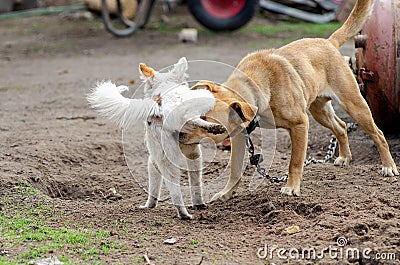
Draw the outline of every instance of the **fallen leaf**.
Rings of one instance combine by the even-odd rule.
[[[300,232],[301,230],[299,226],[295,225],[296,226],[291,226],[285,229],[286,233],[290,235],[293,234]]]
[[[383,180],[386,182],[390,183],[394,183],[398,181],[399,180],[395,177],[391,177],[393,178],[384,178]]]

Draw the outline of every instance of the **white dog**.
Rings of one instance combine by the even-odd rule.
[[[145,122],[146,134],[146,142],[149,153],[148,164],[148,199],[143,208],[152,208],[156,206],[160,193],[163,178],[180,218],[185,219],[192,219],[184,204],[180,186],[180,169],[177,165],[181,152],[184,154],[187,165],[192,203],[195,208],[205,207],[202,195],[202,163],[200,150],[198,145],[180,145],[178,140],[180,131],[190,131],[194,128],[202,129],[219,134],[225,131],[225,128],[221,125],[205,121],[202,117],[215,106],[215,99],[209,90],[190,90],[187,83],[187,76],[186,72],[188,68],[186,58],[181,58],[171,71],[164,73],[158,72],[144,64],[139,64],[140,77],[145,83],[145,99],[131,99],[123,97],[121,93],[129,88],[125,86],[117,86],[110,82],[101,82],[93,89],[87,98],[91,106],[99,112],[101,116],[108,118],[124,129],[129,129],[139,122]]]

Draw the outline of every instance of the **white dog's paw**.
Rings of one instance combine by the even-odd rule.
[[[231,197],[232,199],[233,193],[231,192],[227,192],[221,191],[217,193],[212,197],[213,198],[209,201],[211,202],[218,201],[216,200],[226,201],[230,199]]]
[[[138,208],[141,209],[148,209],[155,208],[155,204],[154,206],[149,206],[146,204],[144,205],[139,205]]]
[[[150,200],[150,201],[148,200],[145,205],[139,205],[138,207],[139,209],[154,208],[157,206],[157,200]]]
[[[197,204],[190,207],[189,208],[196,210],[202,210],[207,208],[207,205],[203,203],[201,204]]]
[[[344,157],[339,156],[339,157],[336,158],[334,162],[334,165],[337,166],[348,166],[351,160],[350,158]]]
[[[181,206],[177,206],[178,217],[183,220],[191,220],[195,218],[190,214],[188,212],[186,208],[187,207]]]
[[[192,200],[192,204],[191,208],[196,209],[205,209],[207,207],[203,200],[202,196],[195,196],[199,193],[197,193]]]
[[[302,195],[300,193],[300,189],[294,189],[290,187],[286,186],[285,186],[281,188],[281,194],[287,195],[290,196],[295,195],[293,196],[298,196]]]
[[[179,218],[183,220],[193,220],[194,219],[193,215],[190,214],[182,215],[183,214],[179,215]]]
[[[386,177],[391,177],[398,176],[399,174],[398,170],[396,169],[398,168],[386,167],[382,167],[382,174]]]

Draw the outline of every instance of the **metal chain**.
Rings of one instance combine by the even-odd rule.
[[[261,167],[260,164],[263,160],[262,154],[255,154],[254,146],[251,140],[249,133],[248,134],[246,130],[243,132],[246,138],[246,145],[247,149],[250,154],[250,164],[256,166],[257,172],[265,178],[269,180],[274,183],[281,182],[286,182],[288,177],[288,173],[282,177],[272,176],[267,173],[266,169]],[[304,162],[304,166],[308,166],[310,164],[315,163],[313,164],[320,163],[326,163],[334,157],[335,152],[337,148],[337,140],[335,136],[332,136],[330,140],[329,146],[326,148],[328,149],[324,159],[316,159],[315,157],[311,157],[307,158]],[[346,125],[348,134],[358,128],[358,125],[355,123],[347,123]]]
[[[304,166],[307,166],[312,163],[314,164],[319,163],[326,163],[330,161],[333,158],[336,151],[337,145],[337,140],[335,136],[332,136],[330,140],[330,143],[327,148],[328,149],[324,158],[319,160],[313,157],[310,157],[304,161]],[[358,124],[354,123],[348,123],[346,124],[347,132],[349,133],[352,131],[356,130],[358,126]]]
[[[250,164],[256,166],[256,169],[258,173],[266,179],[273,183],[284,182],[286,182],[288,177],[287,175],[281,176],[283,177],[272,176],[268,174],[266,169],[261,167],[260,164],[263,160],[262,154],[254,154],[254,146],[252,142],[249,134],[245,131],[244,133],[246,138],[246,145],[247,149],[250,154]]]

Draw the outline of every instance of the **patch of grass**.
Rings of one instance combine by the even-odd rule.
[[[193,239],[191,239],[190,242],[192,245],[197,245],[199,242],[197,240]]]
[[[29,259],[29,260],[39,258],[43,253],[47,253],[51,252],[56,249],[61,249],[65,246],[61,244],[49,244],[45,245],[39,246],[29,250],[24,253],[19,255],[20,260]],[[44,257],[47,257],[47,254],[45,254]]]
[[[36,44],[29,46],[26,50],[27,53],[34,53],[42,51],[45,52],[58,52],[62,51],[67,50],[72,47],[71,46],[71,45],[67,43],[39,43],[37,44]]]
[[[290,37],[268,38],[265,42],[255,41],[248,41],[247,43],[247,47],[248,45],[249,49],[254,50],[264,49],[267,47],[279,47],[287,44],[297,39],[298,39],[298,37],[292,36]]]
[[[107,238],[111,235],[108,231],[99,231],[75,229],[71,229],[63,227],[59,228],[53,228],[46,226],[44,222],[36,219],[23,216],[18,216],[12,217],[0,216],[0,230],[3,236],[3,240],[10,249],[18,245],[29,245],[28,249],[17,256],[15,260],[9,260],[19,262],[34,259],[45,256],[49,253],[60,251],[66,248],[71,252],[76,253],[80,253],[83,259],[97,259],[98,254],[107,254],[113,251],[118,244],[100,242],[107,242]]]
[[[226,257],[227,256],[231,253],[230,252],[229,250],[223,250],[225,251],[221,251],[221,254]]]
[[[240,32],[252,32],[259,33],[262,35],[272,37],[280,35],[289,34],[295,33],[296,35],[305,36],[315,37],[320,36],[326,36],[332,33],[342,25],[336,22],[332,22],[323,24],[318,24],[302,22],[292,23],[284,22],[272,25],[268,24],[266,25],[252,24],[240,30]]]
[[[19,182],[17,188],[18,186],[18,193],[22,195],[33,195],[38,194],[41,192],[36,189],[30,186],[28,183],[24,182]]]
[[[145,259],[141,257],[142,258],[136,258],[136,263],[144,263],[145,261]]]
[[[0,218],[0,238],[2,249],[6,250],[6,255],[0,257],[0,264],[26,264],[35,259],[44,258],[61,254],[57,257],[66,264],[76,264],[76,259],[84,261],[98,261],[100,255],[106,255],[113,252],[121,246],[110,239],[110,232],[105,230],[73,228],[74,227],[58,219],[57,226],[53,226],[54,222],[50,222],[48,217],[52,215],[52,210],[46,203],[46,199],[36,202],[29,206],[21,206],[15,203],[12,199],[5,198],[0,202],[8,208],[1,211]],[[39,192],[23,182],[18,185],[18,194],[25,196],[33,196]],[[73,256],[74,262],[69,261]]]
[[[27,88],[28,87],[18,86],[13,86],[15,87],[7,86],[0,86],[0,92],[5,92],[12,89],[19,90],[26,90]]]

